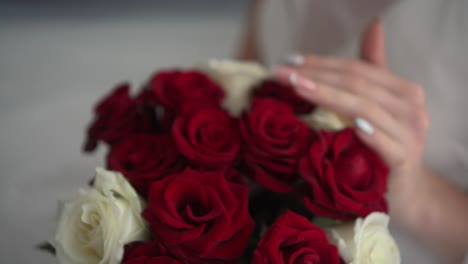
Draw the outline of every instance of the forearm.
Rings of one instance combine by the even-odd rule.
[[[420,191],[412,191],[419,197],[414,197],[414,204],[406,213],[407,217],[403,218],[404,224],[416,237],[430,248],[436,251],[443,257],[448,259],[452,263],[461,263],[464,254],[466,254],[468,249],[468,196],[462,190],[448,182],[441,177],[431,172],[425,172],[424,183],[422,183]],[[408,201],[409,205],[413,201]]]
[[[263,0],[251,0],[249,6],[248,10],[244,24],[242,34],[240,40],[240,44],[236,56],[238,59],[245,60],[261,61],[261,57],[257,39],[258,37],[258,31],[257,33],[259,14],[263,4]]]

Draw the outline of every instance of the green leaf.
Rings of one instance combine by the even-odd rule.
[[[36,246],[36,248],[42,251],[44,251],[50,253],[50,254],[55,255],[56,252],[54,247],[49,243],[48,242],[44,242]]]
[[[338,225],[342,223],[342,221],[330,218],[321,217],[315,216],[312,222],[323,229],[331,227]]]

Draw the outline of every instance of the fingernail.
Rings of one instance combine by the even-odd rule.
[[[374,132],[375,131],[373,126],[366,120],[362,118],[359,117],[355,119],[355,123],[358,128],[365,133],[369,135],[372,135]]]
[[[296,84],[293,86],[300,89],[305,89],[309,91],[314,91],[318,88],[317,87],[316,83],[306,78],[305,78],[298,76],[296,78]]]
[[[283,67],[277,67],[272,70],[273,74],[281,79],[287,80],[290,76],[293,71],[290,69]]]
[[[291,74],[290,72],[288,79],[289,79],[289,83],[293,86],[296,86],[297,84],[297,82],[298,78],[297,73],[292,72]]]
[[[302,55],[298,54],[291,54],[285,58],[285,62],[288,64],[299,66],[304,64],[304,57]]]
[[[317,86],[314,82],[306,78],[302,77],[293,70],[287,68],[281,67],[274,70],[274,74],[294,87],[299,89],[303,89],[311,91],[316,90]]]

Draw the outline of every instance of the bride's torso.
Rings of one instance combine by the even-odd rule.
[[[468,14],[468,0],[347,0],[265,0],[265,5],[261,16],[259,32],[259,44],[267,63],[271,65],[279,64],[285,56],[294,52],[324,54],[349,57],[357,55],[360,34],[368,22],[377,15],[382,18],[386,34],[387,54],[391,70],[401,76],[422,84],[426,93],[426,102],[431,121],[426,146],[426,160],[430,167],[462,187],[468,190],[468,117],[468,70]],[[402,251],[403,263],[430,263],[429,255],[398,230],[394,230]]]

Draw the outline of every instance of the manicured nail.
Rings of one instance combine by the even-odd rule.
[[[365,133],[369,135],[372,135],[375,131],[373,126],[366,120],[362,118],[359,117],[355,119],[355,123],[358,128]]]
[[[291,73],[290,73],[288,78],[289,82],[292,86],[296,86],[297,84],[297,82],[298,78],[297,73],[293,72]]]
[[[274,74],[281,79],[287,82],[294,87],[298,89],[303,89],[311,91],[316,90],[317,86],[314,82],[306,78],[302,77],[293,70],[285,67],[279,67],[274,70]]]
[[[285,67],[275,67],[272,71],[275,76],[283,80],[288,81],[286,80],[290,79],[290,76],[293,71],[292,70]]]
[[[317,88],[317,84],[309,79],[298,76],[296,82],[297,83],[293,86],[299,89],[304,89],[310,91],[315,91]]]
[[[298,54],[294,54],[287,56],[285,59],[286,63],[293,65],[299,66],[304,64],[304,57],[302,55]]]

